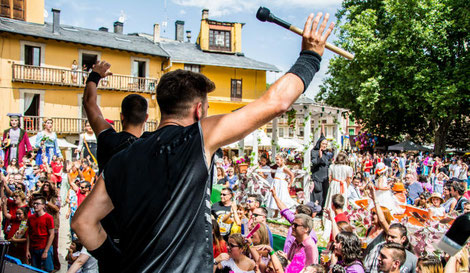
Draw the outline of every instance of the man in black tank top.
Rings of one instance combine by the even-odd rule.
[[[87,81],[83,96],[83,104],[90,124],[97,138],[97,158],[100,175],[104,168],[113,155],[126,148],[142,136],[145,123],[148,117],[147,111],[148,107],[147,100],[143,97],[136,94],[132,94],[125,97],[121,104],[121,120],[123,131],[117,132],[103,116],[101,111],[97,103],[97,86],[100,79],[110,75],[110,64],[103,61],[98,61],[93,67]],[[118,233],[119,224],[115,216],[115,212],[112,212],[100,221],[102,225],[115,244],[119,246],[120,236]],[[104,260],[99,260],[99,267],[105,270],[108,266]],[[114,264],[114,261],[109,262]]]
[[[207,94],[215,89],[214,84],[202,74],[181,70],[166,73],[161,79],[157,87],[157,100],[161,113],[161,121],[158,129],[147,138],[138,140],[131,146],[115,155],[108,163],[93,190],[78,209],[71,225],[84,245],[97,260],[110,259],[114,261],[114,272],[212,272],[214,267],[212,244],[210,209],[211,176],[213,164],[213,155],[217,149],[242,138],[286,111],[306,89],[319,68],[326,41],[333,28],[333,23],[327,28],[328,14],[319,26],[322,13],[314,17],[311,13],[305,25],[300,57],[290,70],[267,90],[263,96],[237,111],[228,114],[207,117],[208,105]],[[120,225],[121,241],[118,250],[99,221],[112,211],[116,212]]]

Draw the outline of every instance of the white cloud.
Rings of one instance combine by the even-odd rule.
[[[315,10],[320,7],[337,6],[341,4],[342,0],[269,0],[227,0],[223,1],[203,0],[173,0],[174,3],[178,5],[185,6],[203,8],[209,9],[210,13],[210,17],[218,17],[230,14],[247,11],[251,11],[255,10],[260,6],[283,8],[308,8]]]

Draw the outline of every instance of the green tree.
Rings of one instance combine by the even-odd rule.
[[[370,132],[392,139],[405,135],[418,142],[434,140],[436,153],[442,154],[445,150],[449,127],[453,120],[469,115],[470,97],[470,59],[469,55],[470,39],[470,6],[467,0],[345,0],[337,15],[339,21],[337,45],[355,53],[355,59],[350,61],[340,57],[336,57],[330,61],[328,78],[324,81],[317,99],[335,106],[349,108],[355,118],[361,121]]]

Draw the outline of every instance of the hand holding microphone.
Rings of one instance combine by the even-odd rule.
[[[302,50],[311,50],[316,52],[320,55],[322,55],[325,47],[330,50],[350,60],[354,59],[354,55],[327,42],[326,41],[334,27],[334,23],[331,23],[323,35],[325,29],[329,18],[329,14],[326,14],[317,32],[318,25],[322,16],[322,13],[318,13],[314,18],[313,14],[310,14],[303,30],[275,16],[270,11],[270,10],[264,7],[260,7],[256,15],[257,19],[263,22],[272,22],[302,36],[303,36],[302,46]]]

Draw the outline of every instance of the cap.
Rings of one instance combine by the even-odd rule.
[[[8,113],[7,116],[11,118],[18,118],[22,117],[22,114],[18,113]]]
[[[317,213],[321,211],[322,210],[321,206],[318,205],[312,202],[309,202],[305,205],[308,206],[312,211],[312,213],[316,213],[315,212]]]

